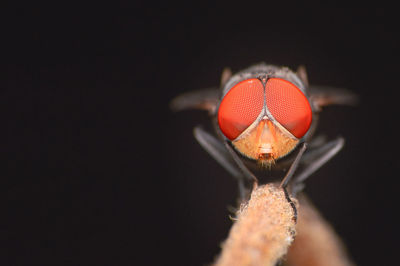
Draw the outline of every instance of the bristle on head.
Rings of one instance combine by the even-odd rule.
[[[258,165],[263,168],[267,168],[270,169],[272,165],[276,164],[275,163],[275,160],[272,153],[260,153],[258,156],[257,161]]]

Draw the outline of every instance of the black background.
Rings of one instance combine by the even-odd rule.
[[[341,134],[346,140],[346,147],[307,182],[306,192],[343,238],[354,261],[360,265],[387,265],[396,262],[398,233],[398,167],[397,133],[398,109],[398,31],[394,24],[396,17],[391,7],[365,6],[354,8],[290,5],[275,6],[268,3],[203,3],[203,5],[141,2],[134,4],[116,4],[23,6],[2,11],[10,16],[2,24],[1,40],[0,119],[2,124],[0,149],[2,165],[0,174],[1,204],[0,234],[1,244],[0,265],[202,265],[212,262],[231,225],[228,208],[235,205],[237,193],[235,181],[201,149],[192,136],[192,128],[198,124],[209,125],[207,114],[196,111],[173,113],[168,110],[168,102],[179,93],[217,85],[223,68],[228,66],[237,71],[261,61],[295,68],[302,63],[307,66],[310,83],[348,88],[360,96],[360,104],[356,107],[327,107],[322,114],[319,131],[333,138]]]

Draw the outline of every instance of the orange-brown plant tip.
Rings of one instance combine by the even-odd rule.
[[[232,227],[227,240],[222,245],[223,249],[216,263],[217,266],[226,265],[275,265],[280,258],[286,254],[287,250],[294,238],[295,232],[294,211],[291,205],[286,199],[284,191],[275,184],[269,184],[257,187],[252,192],[250,200],[245,204],[243,204],[237,214],[237,220]],[[291,200],[297,205],[296,199]]]

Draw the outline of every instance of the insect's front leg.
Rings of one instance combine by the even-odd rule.
[[[336,139],[328,142],[321,142],[318,146],[314,148],[309,150],[304,154],[301,162],[304,166],[302,171],[294,177],[291,185],[292,189],[292,193],[294,196],[298,192],[302,190],[304,186],[303,183],[306,179],[332,158],[343,148],[344,144],[344,140],[341,136]]]
[[[194,127],[194,135],[196,139],[203,148],[229,173],[238,181],[240,200],[244,201],[249,193],[245,186],[245,179],[246,177],[242,169],[240,169],[236,161],[232,156],[230,151],[226,147],[223,142],[204,130],[200,126]]]

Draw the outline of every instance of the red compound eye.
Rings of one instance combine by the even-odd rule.
[[[278,122],[297,138],[303,137],[309,129],[312,119],[312,111],[309,103],[306,97],[299,88],[298,88],[293,84],[285,80],[278,78],[271,78],[267,80],[266,89],[266,104],[269,111]]]
[[[232,87],[222,100],[218,112],[218,120],[219,126],[224,135],[229,139],[232,140],[238,136],[254,122],[262,110],[264,101],[263,96],[264,92],[263,85],[260,80],[254,78],[245,80]]]

